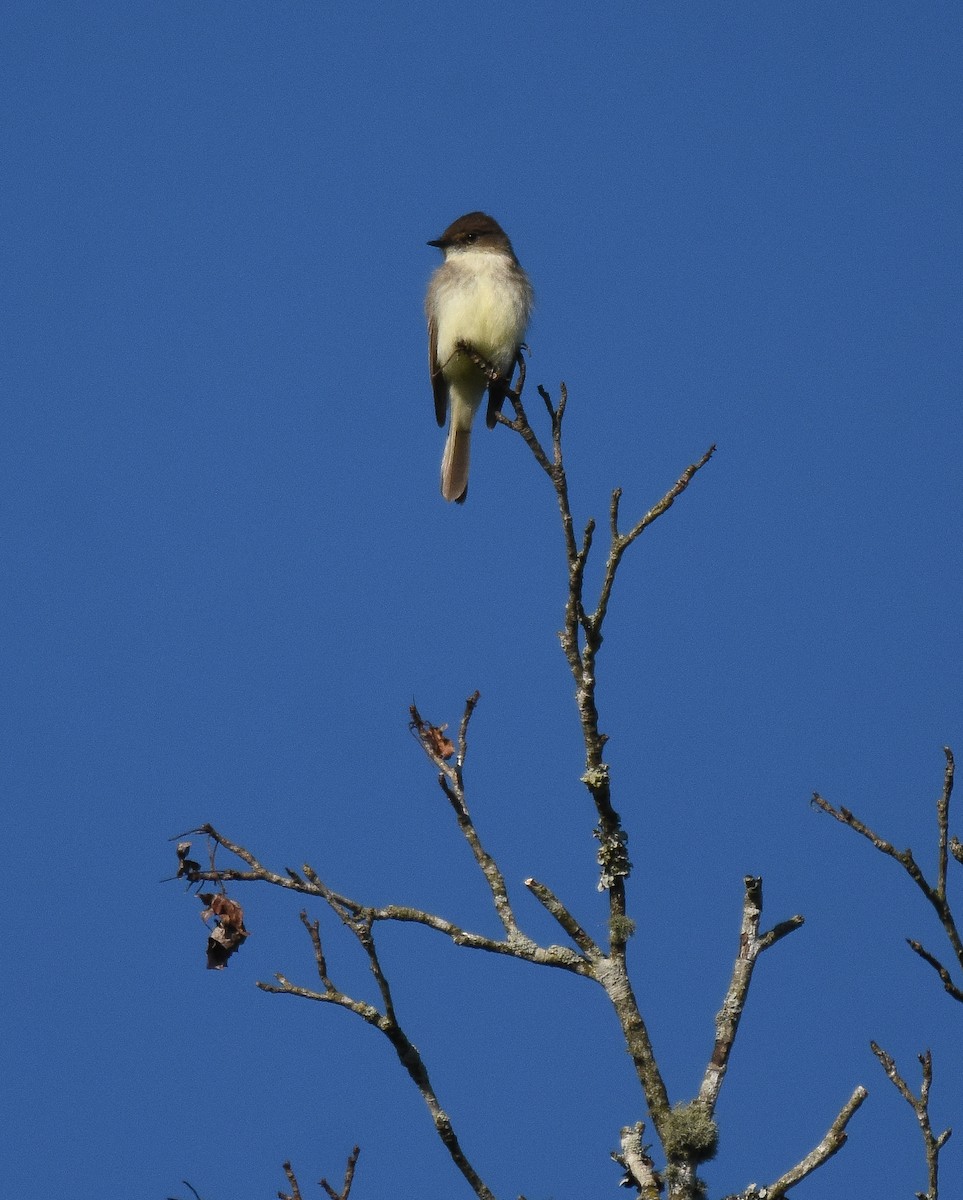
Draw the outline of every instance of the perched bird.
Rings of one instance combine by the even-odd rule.
[[[427,243],[444,251],[444,261],[430,279],[425,304],[429,337],[429,364],[437,421],[442,427],[449,412],[449,427],[441,468],[441,492],[446,500],[463,503],[467,494],[472,423],[486,390],[488,394],[487,427],[494,428],[523,340],[533,304],[533,293],[528,277],[520,265],[507,235],[493,218],[482,212],[471,212],[454,221],[439,238]],[[502,378],[494,383],[472,358],[456,349],[459,342],[470,345]]]

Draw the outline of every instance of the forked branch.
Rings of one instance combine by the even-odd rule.
[[[356,1165],[360,1154],[360,1147],[356,1145],[349,1156],[347,1162],[341,1191],[337,1193],[326,1178],[322,1177],[320,1184],[331,1200],[348,1200],[353,1182]]]
[[[313,948],[318,984],[307,988],[278,973],[273,983],[258,983],[263,990],[344,1007],[383,1034],[421,1093],[442,1143],[478,1198],[495,1199],[467,1158],[434,1090],[425,1063],[399,1021],[391,986],[376,947],[378,922],[415,923],[436,931],[458,945],[561,969],[592,980],[604,989],[617,1016],[653,1128],[665,1152],[666,1168],[660,1173],[642,1140],[643,1124],[625,1125],[615,1157],[625,1172],[625,1182],[648,1200],[693,1200],[703,1192],[695,1170],[715,1152],[717,1133],[713,1117],[758,956],[803,923],[797,915],[761,933],[762,880],[747,876],[739,948],[698,1098],[673,1108],[628,974],[628,947],[633,924],[626,914],[626,884],[631,872],[626,831],[613,803],[609,765],[603,760],[607,735],[601,732],[596,691],[596,664],[615,581],[627,549],[671,507],[713,455],[714,445],[684,471],[662,496],[624,532],[620,527],[621,488],[611,492],[608,516],[608,548],[599,592],[593,603],[585,604],[585,570],[595,542],[596,523],[590,519],[578,537],[569,498],[561,435],[568,394],[563,383],[557,406],[543,388],[538,388],[551,424],[551,448],[544,448],[528,419],[522,400],[525,373],[523,361],[515,389],[498,377],[515,412],[512,420],[498,413],[498,420],[519,434],[553,485],[561,517],[567,569],[567,587],[561,645],[575,684],[585,763],[582,779],[595,807],[600,889],[609,897],[608,937],[596,940],[557,894],[539,880],[525,879],[526,888],[556,922],[571,945],[541,945],[524,932],[500,867],[484,846],[469,808],[465,774],[471,724],[480,698],[477,692],[468,697],[454,738],[410,707],[410,728],[434,768],[438,782],[487,888],[504,936],[495,938],[463,929],[443,916],[405,905],[367,906],[331,888],[309,864],[277,873],[208,824],[193,832],[207,836],[212,852],[209,870],[189,858],[190,843],[179,846],[179,876],[191,883],[262,882],[321,900],[349,931],[365,954],[377,994],[374,1002],[341,990],[324,954],[320,922],[300,913]],[[859,1087],[811,1154],[767,1189],[751,1191],[754,1197],[776,1200],[835,1153],[846,1140],[845,1127],[867,1093]],[[352,1158],[341,1195],[322,1180],[331,1200],[346,1200],[355,1163]],[[214,852],[223,848],[242,865],[215,867]],[[491,367],[470,347],[459,347],[491,375]],[[293,1200],[301,1200],[290,1164],[286,1164]]]
[[[319,923],[309,919],[304,911],[299,915],[312,941],[318,975],[323,987],[321,991],[293,984],[284,976],[278,973],[275,984],[259,982],[257,986],[266,992],[291,995],[336,1005],[350,1011],[383,1034],[392,1046],[400,1062],[420,1092],[439,1136],[454,1163],[479,1200],[495,1200],[494,1196],[463,1152],[450,1118],[440,1103],[420,1053],[408,1037],[397,1018],[388,980],[379,959],[372,930],[372,910],[366,910],[357,915],[343,914],[344,923],[358,940],[366,955],[381,996],[382,1008],[352,997],[338,988],[330,977],[321,942]]]
[[[930,1090],[932,1082],[932,1058],[929,1049],[918,1056],[922,1071],[922,1082],[919,1096],[915,1095],[897,1069],[894,1059],[875,1042],[870,1042],[871,1048],[892,1083],[913,1110],[923,1136],[928,1179],[928,1189],[926,1193],[916,1192],[917,1200],[938,1200],[939,1154],[953,1131],[948,1128],[938,1135],[933,1134],[928,1108]]]
[[[585,771],[582,778],[592,797],[600,820],[595,834],[599,841],[600,888],[609,893],[612,925],[617,929],[625,915],[624,882],[631,870],[625,831],[612,804],[609,770],[602,756],[607,737],[600,729],[597,703],[595,661],[603,640],[603,626],[618,569],[627,548],[674,503],[716,450],[713,445],[697,462],[689,466],[663,496],[624,534],[618,528],[621,488],[613,490],[610,508],[610,542],[603,581],[594,609],[587,609],[584,593],[584,571],[593,546],[596,524],[593,518],[587,522],[580,541],[576,538],[563,455],[562,429],[567,403],[567,390],[563,382],[557,407],[544,387],[538,389],[551,423],[552,447],[551,458],[535,434],[519,393],[509,395],[515,414],[513,421],[501,415],[499,420],[520,435],[552,482],[560,512],[568,571],[568,585],[563,628],[558,636],[576,686],[576,700],[585,751]]]
[[[948,899],[947,888],[948,854],[963,862],[963,854],[957,854],[958,842],[949,836],[949,815],[955,765],[951,749],[947,746],[944,751],[946,761],[942,791],[937,801],[937,873],[935,885],[929,882],[910,849],[900,850],[892,843],[879,835],[844,806],[835,807],[816,792],[813,797],[813,804],[866,839],[881,853],[898,862],[920,890],[935,911],[945,933],[958,968],[963,971],[963,941]],[[907,939],[908,944],[915,953],[937,972],[946,991],[953,998],[963,1004],[963,990],[953,979],[949,969],[917,940]]]
[[[749,991],[756,960],[760,954],[803,924],[804,917],[797,915],[779,924],[763,934],[759,933],[762,910],[763,894],[761,877],[746,876],[742,921],[739,939],[739,947],[727,993],[721,1009],[716,1018],[716,1036],[713,1051],[705,1072],[698,1097],[711,1116],[715,1109]]]

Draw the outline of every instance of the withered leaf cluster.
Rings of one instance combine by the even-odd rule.
[[[216,917],[218,923],[210,933],[207,945],[207,968],[221,970],[225,968],[229,959],[240,947],[250,934],[244,927],[242,906],[224,894],[208,893],[200,893],[199,898],[206,906],[200,917],[205,921]]]
[[[452,757],[455,752],[454,744],[446,735],[447,724],[439,727],[431,725],[422,718],[415,705],[413,703],[409,709],[411,719],[408,728],[414,733],[430,756],[446,760]]]

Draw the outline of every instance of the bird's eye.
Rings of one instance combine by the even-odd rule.
[[[478,236],[477,233],[471,232],[465,235],[465,240],[466,244],[472,244],[476,241]]]

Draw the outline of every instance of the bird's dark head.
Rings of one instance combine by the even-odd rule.
[[[482,212],[473,212],[461,216],[449,226],[439,238],[429,241],[429,245],[437,247],[445,252],[475,249],[506,252],[514,256],[510,241],[504,231],[495,219]]]

